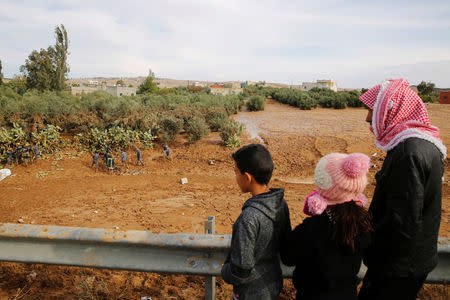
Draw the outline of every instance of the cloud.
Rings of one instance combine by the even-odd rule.
[[[450,86],[447,63],[450,59],[450,12],[450,3],[446,1],[339,1],[335,0],[321,1],[221,1],[202,0],[180,1],[91,1],[83,4],[78,1],[43,1],[35,2],[5,0],[0,9],[0,53],[5,76],[13,76],[33,49],[45,48],[54,42],[53,31],[55,26],[62,23],[68,30],[70,41],[70,77],[111,76],[145,76],[151,67],[158,76],[181,79],[216,80],[263,80],[271,82],[299,83],[333,76],[341,87],[359,87],[371,85],[381,80],[380,76],[395,71],[408,78],[416,78],[425,73],[439,86]]]

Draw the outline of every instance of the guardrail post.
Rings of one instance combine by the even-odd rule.
[[[215,276],[206,276],[205,279],[205,299],[208,300],[215,300],[216,292],[216,285],[215,287],[216,280]],[[204,223],[204,233],[207,234],[215,234],[215,217],[213,216],[208,216],[207,220]]]

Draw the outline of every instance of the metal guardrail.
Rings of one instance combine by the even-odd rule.
[[[214,235],[214,219],[210,217],[205,223],[205,231],[212,234],[174,234],[152,233],[148,231],[126,231],[71,227],[10,224],[0,224],[0,261],[78,266],[151,272],[200,275],[207,276],[206,293],[208,299],[215,299],[215,280],[213,276],[220,276],[221,266],[229,250],[232,235]],[[448,238],[443,238],[438,245],[439,265],[428,276],[426,282],[431,283],[447,283],[450,279],[450,247]],[[283,275],[291,278],[293,268],[283,267]],[[362,278],[366,270],[363,265],[358,276]]]

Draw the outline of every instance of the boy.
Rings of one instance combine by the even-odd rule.
[[[252,197],[245,202],[242,208],[242,212],[233,225],[231,248],[230,252],[222,268],[221,275],[226,282],[233,285],[233,299],[243,300],[248,299],[276,299],[281,291],[283,283],[283,279],[279,259],[280,244],[285,240],[286,236],[291,230],[288,207],[284,199],[284,189],[269,189],[268,185],[273,171],[273,163],[270,153],[264,146],[257,144],[250,144],[236,151],[232,156],[235,162],[235,168],[236,182],[243,193],[251,193]]]

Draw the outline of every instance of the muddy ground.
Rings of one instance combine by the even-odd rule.
[[[216,234],[231,234],[231,227],[248,195],[241,194],[234,180],[233,163],[230,157],[233,150],[221,146],[218,133],[211,133],[209,137],[195,144],[188,144],[181,135],[171,146],[175,152],[171,161],[163,157],[161,145],[155,145],[155,149],[143,151],[145,167],[137,167],[132,164],[127,168],[122,167],[122,175],[109,175],[103,169],[96,172],[90,168],[91,156],[74,149],[63,150],[59,155],[51,155],[27,167],[19,166],[12,168],[13,176],[0,182],[0,222],[17,223],[20,218],[27,224],[51,225],[144,230],[171,233],[181,232],[202,233],[204,220],[211,215],[216,216]],[[332,152],[361,152],[371,156],[373,167],[370,171],[366,195],[371,198],[374,187],[374,175],[381,165],[385,154],[374,145],[374,139],[365,120],[366,110],[357,108],[339,110],[319,108],[311,111],[306,111],[269,101],[264,112],[242,112],[232,117],[246,125],[246,130],[241,138],[244,144],[258,142],[266,144],[274,157],[275,167],[271,187],[285,187],[293,226],[297,225],[305,217],[301,211],[305,196],[314,190],[313,175],[315,165],[322,155]],[[92,269],[8,263],[0,263],[0,299],[139,299],[145,295],[156,299],[200,299],[204,297],[203,277],[166,275]],[[446,146],[450,147],[450,105],[428,104],[431,122],[441,129],[441,136]],[[443,208],[440,237],[450,237],[450,170],[447,158],[443,186]],[[450,289],[448,285],[425,285],[420,294],[420,299],[447,299]],[[218,279],[217,299],[228,299],[232,287]],[[295,294],[291,281],[287,279],[281,299],[289,299]],[[183,185],[179,183],[181,177],[189,178],[188,184]],[[129,150],[129,156],[134,163],[135,155]],[[28,276],[31,272],[35,272],[35,278]]]

